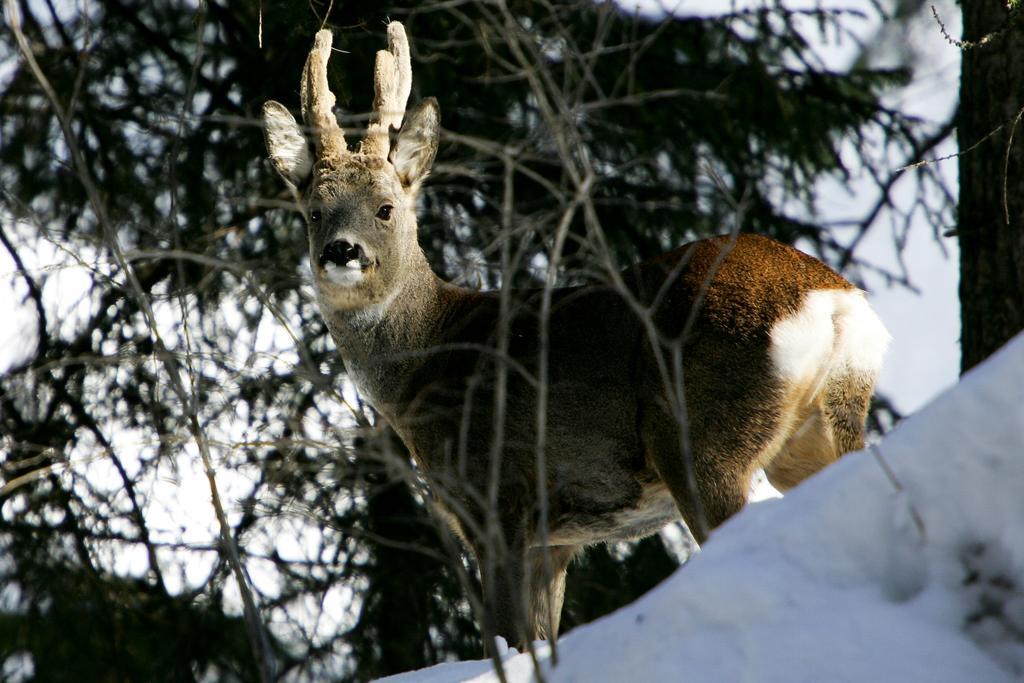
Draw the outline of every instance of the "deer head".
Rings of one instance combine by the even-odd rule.
[[[359,310],[391,300],[400,292],[410,270],[424,268],[425,260],[417,242],[416,202],[419,186],[428,173],[438,145],[439,111],[435,98],[427,98],[406,116],[405,111],[412,84],[409,46],[403,26],[395,21],[388,25],[388,49],[377,52],[374,74],[375,97],[371,122],[357,151],[351,151],[333,112],[335,98],[328,85],[327,66],[333,38],[330,30],[319,30],[305,65],[300,86],[304,130],[282,104],[269,100],[263,109],[267,148],[274,167],[298,195],[308,226],[311,267],[321,304],[335,311]],[[392,144],[391,130],[399,130]]]

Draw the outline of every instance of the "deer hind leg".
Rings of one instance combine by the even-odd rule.
[[[816,400],[808,410],[802,412],[796,422],[796,429],[778,452],[766,465],[764,469],[769,482],[780,492],[787,491],[838,458],[839,454],[830,421],[822,409],[821,401]]]
[[[644,405],[641,432],[646,456],[668,488],[697,543],[704,543],[709,532],[741,509],[747,500],[752,473],[779,449],[786,436],[780,386],[772,377],[769,358],[762,351],[728,347],[728,341],[708,338],[696,340],[689,346],[685,380],[687,407],[685,419],[674,419],[663,399]],[[737,356],[745,356],[743,364],[731,362]]]
[[[702,429],[691,429],[691,443],[696,470],[695,477],[700,499],[698,507],[670,483],[670,488],[693,536],[698,543],[704,543],[709,532],[727,520],[746,504],[754,471],[777,451],[784,436],[778,408],[769,404],[740,414],[737,420],[721,421],[722,431],[716,430],[702,433]]]
[[[836,457],[848,452],[862,449],[864,445],[864,427],[875,382],[875,374],[850,369],[829,381],[825,388],[825,393],[822,403],[822,411],[829,427],[836,451]]]
[[[797,427],[776,456],[765,466],[765,472],[771,484],[781,492],[787,491],[848,452],[861,449],[864,445],[863,430],[874,385],[874,378],[863,373],[844,372],[828,377],[819,397],[815,398],[812,408],[801,415]]]

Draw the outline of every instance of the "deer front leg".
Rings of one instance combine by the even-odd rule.
[[[528,596],[528,623],[533,631],[526,636],[533,640],[542,638],[549,640],[557,639],[564,596],[567,567],[580,548],[576,546],[557,546],[544,548],[531,548],[527,553],[527,568],[529,573]]]
[[[500,635],[510,646],[521,647],[529,637],[525,612],[524,586],[525,546],[521,540],[521,534],[475,546],[474,551],[479,567],[483,597],[482,630],[486,653],[493,655],[494,639]]]
[[[557,638],[564,598],[567,567],[579,549],[576,545],[526,549],[520,546],[508,548],[505,561],[488,562],[485,555],[481,560],[481,576],[484,595],[484,631],[485,643],[489,648],[495,636],[502,636],[509,645],[524,652],[529,642],[544,639],[553,640]]]

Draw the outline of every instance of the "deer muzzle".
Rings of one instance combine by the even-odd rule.
[[[331,242],[324,248],[318,260],[319,267],[324,271],[328,278],[338,284],[355,284],[361,281],[366,270],[375,264],[361,244],[339,239]]]
[[[321,255],[319,261],[320,268],[326,268],[330,265],[352,269],[366,270],[373,262],[367,255],[363,247],[358,244],[354,244],[344,240],[335,240],[327,245]]]

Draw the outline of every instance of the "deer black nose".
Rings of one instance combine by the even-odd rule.
[[[370,261],[361,245],[351,243],[344,240],[335,240],[325,247],[319,259],[319,264],[322,269],[330,262],[342,267],[359,268],[365,268],[370,265]]]

